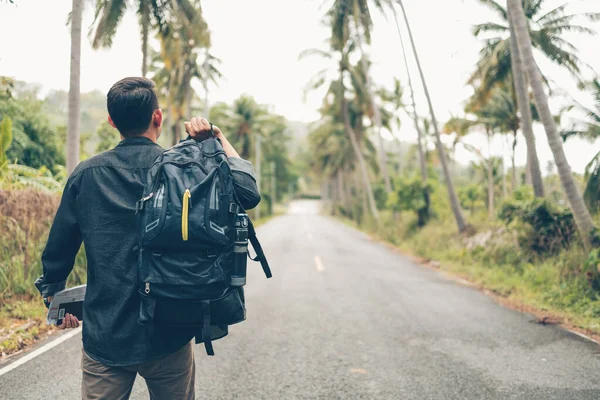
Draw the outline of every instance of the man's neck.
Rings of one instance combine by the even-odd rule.
[[[157,142],[156,134],[153,130],[149,130],[139,135],[133,136],[129,136],[132,137],[143,137],[148,139],[155,143]],[[124,140],[125,138],[125,137],[121,135],[121,139]]]

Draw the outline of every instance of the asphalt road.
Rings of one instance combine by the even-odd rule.
[[[229,337],[215,343],[216,356],[208,359],[202,346],[197,346],[197,399],[544,399],[569,400],[600,399],[600,347],[559,328],[532,323],[533,317],[503,308],[482,293],[449,280],[437,272],[416,265],[382,245],[371,241],[363,234],[318,213],[315,201],[293,202],[289,214],[273,220],[260,228],[258,233],[274,270],[275,279],[265,280],[258,264],[252,266],[247,287],[248,321],[231,328]],[[0,399],[80,399],[80,371],[81,339],[78,335],[53,349],[0,377]],[[143,379],[138,378],[131,399],[148,399]]]

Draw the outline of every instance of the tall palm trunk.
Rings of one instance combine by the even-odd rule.
[[[75,168],[79,162],[80,148],[79,132],[80,128],[80,78],[81,44],[83,4],[83,0],[73,0],[72,4],[71,25],[71,49],[70,72],[70,83],[68,99],[68,117],[67,140],[67,171],[69,175]]]
[[[345,98],[345,90],[343,82],[344,67],[340,67],[340,99],[341,103],[343,120],[346,133],[348,135],[355,154],[358,160],[364,188],[365,195],[367,198],[370,211],[374,218],[379,222],[379,213],[377,209],[369,177],[366,163],[352,127],[350,121],[348,108],[348,104]]]
[[[366,86],[370,104],[369,104],[372,109],[374,122],[377,129],[377,134],[379,143],[380,163],[380,167],[382,171],[384,179],[386,193],[390,193],[392,190],[388,167],[387,155],[382,135],[382,123],[380,111],[378,106],[376,103],[367,61],[363,46],[362,33],[358,22],[355,18],[355,24],[357,32],[357,39],[361,56],[361,63],[366,79]]]
[[[467,228],[467,224],[462,213],[457,195],[454,188],[448,165],[448,161],[445,152],[441,139],[437,120],[435,114],[430,96],[424,75],[419,59],[417,51],[407,15],[402,0],[397,0],[402,10],[409,36],[412,48],[421,79],[431,115],[434,130],[436,139],[436,143],[439,154],[440,161],[442,165],[445,181],[447,188],[451,207],[454,214],[459,232],[464,232]]]
[[[428,174],[423,146],[423,134],[419,122],[419,118],[417,114],[415,96],[410,72],[402,35],[397,17],[396,9],[392,7],[394,17],[400,40],[405,67],[407,72],[409,88],[410,89],[411,97],[412,115],[418,137],[418,146],[420,170],[422,179],[424,183],[428,180]]]
[[[535,138],[532,126],[532,117],[527,87],[527,80],[524,69],[523,62],[518,46],[517,39],[515,32],[515,25],[509,13],[510,35],[510,46],[512,69],[514,87],[518,108],[521,115],[521,126],[526,141],[528,166],[527,171],[529,172],[536,197],[544,197],[544,189],[542,176],[536,149]]]
[[[193,99],[194,91],[191,85],[192,77],[192,72],[189,68],[185,76],[185,83],[186,87],[185,92],[185,111],[184,118],[192,118],[192,103]],[[205,118],[209,118],[206,115]]]
[[[208,119],[210,110],[208,96],[208,79],[210,70],[209,59],[209,47],[206,50],[206,56],[203,67],[204,67],[204,72],[202,82],[203,80],[204,96],[204,117]]]
[[[141,4],[141,10],[140,21],[142,29],[142,41],[141,45],[142,55],[142,76],[146,77],[148,70],[148,56],[149,38],[150,16],[150,11],[147,4],[143,3],[145,4]]]
[[[592,218],[576,185],[562,145],[562,140],[557,130],[555,122],[549,108],[548,101],[543,86],[542,78],[533,56],[531,40],[524,11],[520,0],[508,0],[508,10],[514,23],[519,50],[523,58],[526,73],[533,91],[536,106],[546,131],[548,142],[553,154],[562,185],[572,210],[576,224],[585,247],[589,250],[591,243],[591,234],[594,229]]]
[[[516,164],[515,160],[516,156],[517,136],[517,131],[516,128],[513,132],[512,153],[511,152],[512,172],[512,190],[514,191],[517,187],[518,186],[517,179]]]
[[[172,70],[170,73],[168,87],[169,87],[167,95],[167,111],[166,124],[168,134],[172,144],[175,144],[175,136],[173,126],[177,123],[175,114],[174,109],[174,94],[176,83],[175,84],[176,76],[176,71]]]
[[[502,181],[502,199],[506,199],[506,198],[508,194],[507,183],[506,170],[505,149],[505,141],[503,141],[502,148],[502,163],[501,167]]]
[[[190,83],[189,82],[186,91],[186,111],[185,118],[191,118],[192,116],[192,106],[193,94],[193,90]],[[205,118],[209,118],[207,117],[205,116]]]
[[[419,118],[417,113],[414,89],[412,83],[412,79],[409,67],[403,38],[398,20],[396,11],[394,7],[391,7],[399,36],[404,63],[407,74],[409,89],[411,94],[412,118],[414,122],[417,133],[417,145],[419,156],[419,164],[422,181],[425,185],[428,180],[428,174],[426,160],[423,143],[423,133],[419,124]],[[423,226],[429,217],[429,211],[431,202],[429,189],[426,188],[423,193],[425,202],[425,207],[419,211],[419,225]]]

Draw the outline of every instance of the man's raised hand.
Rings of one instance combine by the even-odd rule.
[[[207,139],[211,136],[211,127],[209,122],[206,118],[200,117],[194,117],[184,123],[186,132],[194,139],[199,141]],[[213,125],[212,129],[214,133],[217,138],[222,138],[222,133],[218,127]]]

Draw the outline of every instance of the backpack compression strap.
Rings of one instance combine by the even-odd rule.
[[[272,278],[272,273],[265,255],[261,245],[256,235],[255,229],[250,219],[248,219],[249,223],[248,230],[249,241],[250,241],[256,253],[256,257],[253,258],[248,254],[251,260],[255,261],[259,261],[265,274],[266,278]]]
[[[255,229],[253,224],[251,220],[248,215],[248,238],[254,249],[256,253],[256,257],[252,258],[248,252],[248,256],[252,261],[256,261],[260,262],[262,268],[265,275],[267,279],[272,278],[272,273],[265,255],[261,245],[257,238]],[[235,213],[241,210],[241,211],[245,212],[245,210],[242,206],[238,196],[234,190],[233,194],[234,194],[235,203],[232,203],[233,207],[234,208],[230,207],[230,212]]]
[[[210,324],[211,322],[210,301],[202,301],[203,323],[202,333],[202,337],[206,351],[209,356],[214,356],[214,350],[212,344],[211,337],[212,333]]]

